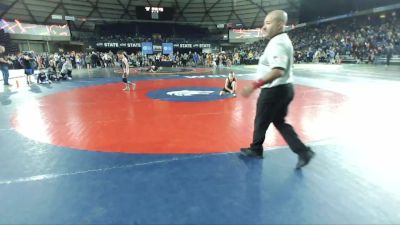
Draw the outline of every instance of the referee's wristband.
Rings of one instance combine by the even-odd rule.
[[[255,89],[259,88],[265,84],[266,84],[266,81],[261,79],[258,80],[253,82],[252,85],[254,89]]]

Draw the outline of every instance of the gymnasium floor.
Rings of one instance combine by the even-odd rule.
[[[47,85],[24,86],[24,80],[11,80],[13,87],[0,90],[0,224],[400,224],[400,156],[398,143],[400,122],[400,66],[334,65],[310,65],[295,65],[296,97],[291,106],[288,118],[301,137],[317,154],[314,160],[299,172],[294,170],[297,158],[290,150],[272,125],[268,131],[263,160],[241,157],[239,148],[248,146],[251,140],[258,91],[248,98],[217,95],[229,70],[200,68],[188,73],[146,74],[133,70],[131,78],[137,83],[137,90],[123,92],[119,75],[112,69],[96,69],[89,73],[85,70],[74,72],[74,80]],[[232,67],[239,79],[239,90],[253,79],[254,66]]]

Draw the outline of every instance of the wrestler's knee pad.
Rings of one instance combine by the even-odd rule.
[[[127,83],[128,82],[127,78],[122,78],[122,82]]]

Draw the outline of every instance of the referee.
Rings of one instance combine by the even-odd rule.
[[[249,148],[242,148],[241,153],[247,156],[256,157],[263,157],[263,146],[266,132],[270,124],[273,123],[288,144],[292,151],[298,155],[298,161],[296,166],[296,170],[308,164],[315,154],[312,150],[303,143],[298,137],[292,126],[285,121],[289,105],[293,99],[294,95],[293,80],[293,44],[284,30],[288,17],[286,12],[281,10],[271,11],[266,17],[262,29],[265,36],[269,41],[262,56],[260,57],[257,69],[258,80],[251,85],[244,87],[241,94],[245,97],[249,96],[258,88],[262,88],[257,103],[256,114],[254,124],[253,141]]]

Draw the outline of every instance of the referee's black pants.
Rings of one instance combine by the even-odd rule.
[[[266,132],[270,124],[273,123],[289,146],[294,153],[301,154],[308,151],[308,147],[301,141],[291,125],[285,122],[285,118],[288,112],[289,105],[294,97],[294,89],[293,84],[286,84],[270,88],[262,88],[257,103],[256,114],[254,124],[253,142],[250,147],[254,151],[258,153],[262,153]]]

